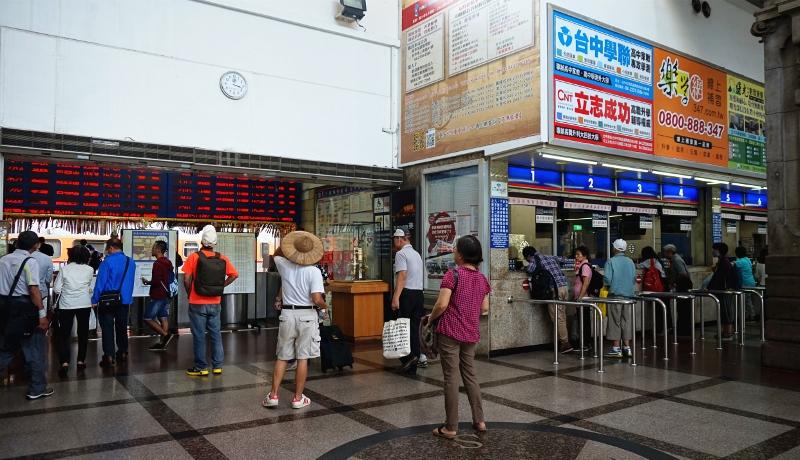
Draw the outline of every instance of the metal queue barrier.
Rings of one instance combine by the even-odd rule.
[[[722,350],[722,339],[721,316],[721,303],[719,299],[712,291],[702,290],[690,290],[689,293],[696,297],[706,297],[710,298],[715,302],[717,313],[717,350]],[[705,341],[704,326],[704,312],[701,304],[701,341]]]
[[[734,335],[740,336],[740,345],[744,346],[744,339],[745,317],[744,310],[746,303],[744,297],[744,293],[740,290],[694,290],[690,292],[703,292],[711,294],[718,297],[723,295],[733,299],[734,303]],[[718,340],[721,348],[721,330],[718,330]],[[721,308],[717,315],[721,315]],[[742,333],[740,335],[740,325]],[[718,325],[722,324],[719,320]],[[740,317],[741,315],[741,326],[740,323]],[[740,315],[740,307],[742,311]]]
[[[758,297],[760,304],[760,308],[761,342],[766,342],[765,337],[765,310],[764,295],[765,287],[761,286],[752,287],[744,288],[741,290],[745,293],[749,293],[753,294]]]
[[[664,357],[662,358],[665,362],[669,360],[668,340],[668,331],[667,306],[661,298],[670,293],[642,292],[640,295],[634,298],[642,303],[642,321],[641,323],[642,329],[641,333],[642,337],[642,349],[646,350],[645,303],[652,303],[652,331],[653,343],[652,348],[657,349],[656,306],[658,303],[662,308],[663,317],[664,343]]]
[[[604,373],[603,360],[602,316],[600,308],[591,299],[583,299],[579,302],[573,301],[551,300],[523,299],[516,299],[512,296],[508,296],[507,300],[509,304],[517,303],[526,303],[532,305],[556,305],[553,324],[554,346],[554,365],[558,365],[558,322],[558,305],[571,306],[578,308],[591,308],[593,312],[593,322],[595,325],[597,333],[595,337],[594,357],[598,357],[598,347],[600,361],[598,373]],[[580,319],[580,359],[584,360],[584,326],[583,315],[579,313]]]
[[[636,308],[637,300],[632,298],[612,297],[601,298],[597,297],[586,297],[579,299],[582,301],[594,304],[603,303],[607,305],[616,305],[629,306],[631,313],[632,342],[631,351],[631,366],[637,366],[636,361],[636,333],[635,329],[636,325]],[[600,326],[601,328],[597,335],[600,336],[600,341],[602,344],[602,316],[601,314]],[[600,352],[602,356],[602,346]],[[598,306],[598,312],[600,311]]]
[[[677,313],[678,307],[678,300],[692,300],[692,306],[691,316],[692,326],[692,355],[696,355],[695,348],[695,304],[695,295],[687,292],[649,292],[645,291],[640,294],[640,298],[659,299],[669,299],[672,315],[673,345],[678,345],[678,317]],[[664,305],[664,347],[667,347],[669,333],[667,331],[667,307],[662,300],[661,304]],[[653,343],[655,344],[656,331],[655,330],[655,317],[653,317]],[[665,353],[664,362],[669,358]],[[654,304],[652,310],[656,309]],[[655,316],[655,310],[652,315]],[[644,320],[641,325],[644,326]],[[644,337],[644,332],[641,336]]]

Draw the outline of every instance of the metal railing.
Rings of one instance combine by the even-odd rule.
[[[689,293],[697,297],[706,297],[710,298],[715,302],[717,314],[717,350],[722,350],[722,339],[721,316],[721,303],[719,299],[712,291],[702,290],[690,290]],[[701,341],[705,341],[704,328],[705,330],[704,314],[704,310],[701,305]]]
[[[631,313],[632,344],[631,349],[631,357],[632,359],[631,366],[637,366],[636,361],[636,333],[635,329],[636,325],[636,315],[635,308],[637,301],[630,298],[608,297],[604,298],[596,297],[584,297],[579,300],[597,305],[595,304],[603,303],[607,305],[616,305],[629,306]],[[598,335],[601,336],[600,342],[602,342],[602,335],[599,331]],[[602,316],[601,318],[601,328],[602,326]]]
[[[571,306],[579,308],[591,308],[593,312],[593,322],[598,332],[595,336],[595,340],[596,346],[594,347],[595,357],[598,357],[597,352],[599,347],[599,368],[597,372],[601,373],[605,372],[603,362],[603,339],[601,334],[602,328],[602,312],[598,306],[594,303],[582,301],[580,302],[573,301],[553,300],[521,299],[516,299],[512,296],[508,296],[507,300],[509,304],[518,303],[525,303],[533,305],[555,305],[553,324],[554,348],[554,365],[559,365],[558,358],[559,353],[558,348],[559,343],[558,336],[558,305]],[[580,359],[584,360],[584,326],[583,315],[580,313]]]
[[[657,350],[658,346],[657,347],[656,304],[660,304],[662,311],[664,338],[664,357],[662,358],[665,362],[669,360],[668,340],[668,329],[667,306],[662,299],[664,293],[642,292],[640,295],[634,298],[642,302],[642,331],[643,349],[646,349],[646,337],[644,311],[645,306],[644,303],[648,302],[652,304],[652,326],[653,348]]]
[[[670,304],[673,320],[673,345],[678,345],[677,334],[677,300],[691,300],[691,310],[690,314],[691,328],[691,345],[692,349],[690,355],[696,355],[696,334],[695,330],[696,326],[695,312],[696,308],[695,298],[699,296],[689,292],[643,292],[639,295],[643,297],[656,298],[660,299],[665,298],[670,300]],[[668,342],[667,321],[665,317],[664,338],[665,348]],[[666,314],[666,305],[665,307],[665,316]],[[655,330],[654,337],[655,339]]]
[[[745,317],[744,310],[746,302],[744,298],[744,293],[740,290],[694,290],[690,292],[705,292],[717,296],[726,296],[733,299],[734,303],[734,335],[740,337],[740,345],[744,346],[744,339]],[[721,344],[721,332],[718,331],[718,339]],[[740,333],[740,325],[742,333]],[[740,309],[742,310],[740,316]]]
[[[760,304],[760,315],[761,337],[761,343],[766,342],[765,337],[765,310],[764,297],[763,293],[765,289],[764,287],[749,287],[741,289],[743,293],[750,293],[758,297]],[[744,337],[744,330],[741,336]]]

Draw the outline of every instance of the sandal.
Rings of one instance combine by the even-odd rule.
[[[481,423],[473,423],[472,425],[475,431],[479,433],[486,433],[487,429],[484,421]],[[483,428],[481,428],[481,425],[483,425]]]
[[[452,440],[456,438],[456,434],[448,434],[443,432],[442,429],[446,427],[443,425],[433,430],[433,434],[434,436],[443,438],[448,440]]]

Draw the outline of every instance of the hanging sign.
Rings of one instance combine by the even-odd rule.
[[[614,193],[613,178],[602,176],[597,176],[589,174],[571,173],[564,173],[564,179],[565,189],[571,191],[581,191],[585,193],[592,194],[606,195]]]
[[[665,183],[661,185],[662,191],[662,200],[667,201],[682,202],[697,203],[699,192],[697,188],[680,184],[673,184]]]
[[[759,224],[757,230],[757,234],[759,234],[766,235],[768,229],[766,224]]]
[[[608,218],[606,213],[593,213],[592,220],[592,228],[608,228]]]
[[[680,231],[691,231],[692,229],[692,220],[690,219],[681,219],[680,222]]]
[[[617,188],[618,194],[628,196],[642,198],[658,198],[660,190],[658,183],[654,182],[644,181],[636,179],[629,179],[617,178]]]
[[[655,208],[650,208],[627,206],[621,206],[617,205],[617,212],[624,213],[629,213],[651,215],[656,215],[659,211]]]
[[[639,224],[640,229],[652,229],[653,227],[653,217],[650,215],[641,215],[639,219]]]
[[[737,232],[737,227],[736,222],[728,221],[726,221],[726,233],[733,234]]]
[[[742,207],[744,204],[744,194],[741,192],[729,190],[721,190],[720,194],[721,198],[721,202],[722,206],[731,207]]]
[[[508,181],[514,185],[520,187],[538,189],[561,190],[562,186],[562,172],[542,169],[509,165],[508,170],[509,177]]]
[[[542,207],[536,209],[535,222],[537,224],[554,224],[554,210],[551,208],[540,208]]]
[[[767,196],[768,195],[756,192],[752,192],[750,193],[745,193],[745,199],[744,204],[746,207],[763,209],[767,209],[768,201]]]

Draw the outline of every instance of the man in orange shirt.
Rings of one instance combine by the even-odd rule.
[[[225,288],[238,278],[238,272],[227,257],[214,251],[217,241],[217,234],[214,226],[208,225],[203,228],[201,236],[201,250],[190,255],[183,263],[184,285],[189,295],[189,314],[193,339],[195,365],[185,372],[191,376],[209,376],[209,371],[206,359],[205,332],[208,332],[212,349],[212,371],[214,375],[221,375],[224,356],[220,329],[221,297]]]

